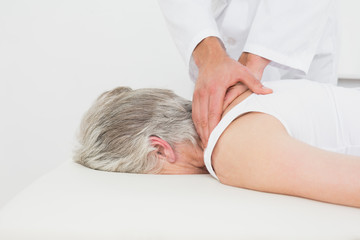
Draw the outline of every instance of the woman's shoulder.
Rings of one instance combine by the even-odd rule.
[[[243,164],[253,159],[255,154],[260,154],[264,148],[265,145],[269,145],[273,139],[282,136],[289,136],[288,132],[280,121],[276,118],[268,114],[257,112],[249,112],[236,119],[225,129],[214,147],[212,155],[212,165],[214,170],[220,181],[224,181],[224,176],[232,172],[231,169],[236,169]]]

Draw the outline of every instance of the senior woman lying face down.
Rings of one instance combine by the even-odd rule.
[[[282,80],[266,83],[274,92],[268,95],[257,95],[248,90],[234,100],[224,112],[221,121],[210,135],[208,145],[204,151],[201,146],[191,118],[191,102],[180,97],[168,90],[154,89],[143,89],[133,90],[124,86],[102,94],[84,116],[79,133],[79,144],[73,160],[90,168],[108,171],[162,174],[194,174],[209,173],[222,183],[233,186],[268,192],[298,196],[338,204],[360,207],[360,91],[327,85],[306,80]]]

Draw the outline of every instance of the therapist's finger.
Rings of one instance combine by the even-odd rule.
[[[221,86],[217,86],[217,88],[214,87],[210,93],[209,103],[208,110],[208,134],[206,139],[206,143],[207,143],[209,135],[220,121],[223,109],[224,98],[225,96],[226,88],[225,88]]]
[[[258,79],[251,73],[249,69],[243,66],[240,70],[239,73],[239,81],[246,85],[250,90],[257,94],[267,94],[272,93],[272,90],[266,87],[261,83],[259,79]]]
[[[200,88],[201,89],[195,89],[193,97],[192,110],[192,116],[195,127],[198,134],[203,145],[204,146],[206,146],[206,144],[208,133],[208,119],[207,115],[208,105],[208,95],[204,89]]]

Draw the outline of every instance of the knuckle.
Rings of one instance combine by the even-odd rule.
[[[198,96],[201,98],[205,98],[207,95],[207,93],[205,89],[203,88],[201,89],[199,89],[198,92]]]
[[[207,127],[208,123],[206,119],[193,118],[194,125],[195,125],[197,129],[200,128],[202,129],[203,128]]]
[[[250,81],[249,87],[252,87],[252,89],[257,89],[262,88],[262,85],[260,81],[256,80],[255,80],[251,82]]]
[[[201,128],[206,128],[208,125],[207,121],[199,121],[198,124]]]
[[[199,86],[201,87],[197,87],[195,88],[193,96],[195,97],[204,98],[202,97],[206,96],[206,88],[203,86]]]
[[[215,119],[219,118],[220,114],[216,111],[210,111],[208,115],[209,119]]]
[[[209,94],[212,95],[216,94],[218,91],[218,87],[216,86],[210,86],[208,89]]]

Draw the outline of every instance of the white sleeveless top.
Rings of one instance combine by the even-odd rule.
[[[229,111],[222,119],[212,132],[209,138],[208,145],[204,152],[204,161],[208,171],[214,177],[218,179],[212,167],[211,160],[212,152],[220,136],[233,120],[242,115],[249,112],[261,112],[271,115],[279,120],[283,124],[289,135],[299,140],[319,148],[335,152],[360,156],[360,90],[338,87],[328,84],[323,84],[307,80],[281,80],[279,81],[267,82],[266,85],[273,90],[273,94],[263,95],[252,94]]]

